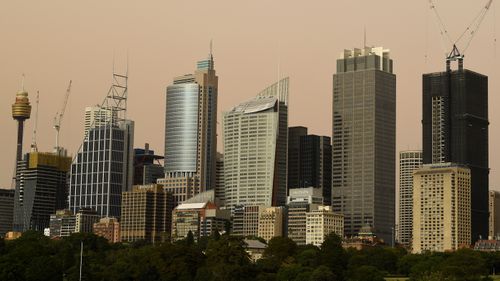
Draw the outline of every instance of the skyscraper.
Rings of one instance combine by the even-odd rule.
[[[423,167],[414,173],[413,206],[413,219],[412,252],[419,253],[426,251],[438,251],[440,252],[456,250],[462,247],[468,247],[471,243],[471,174],[469,168],[449,163],[442,163],[438,164],[433,164],[423,165]]]
[[[295,127],[289,127],[288,130],[288,176],[288,189],[295,188],[304,187],[300,185],[300,165],[301,161],[300,152],[300,140],[302,136],[306,136],[308,129],[302,126],[297,126]]]
[[[158,179],[164,177],[164,167],[158,163],[155,163],[155,159],[157,161],[164,158],[163,156],[155,155],[153,150],[149,150],[149,145],[147,142],[144,149],[140,148],[134,149],[134,162],[133,164],[134,168],[133,185],[139,185],[156,184]]]
[[[224,174],[224,161],[223,154],[219,153],[217,153],[216,162],[216,178],[215,195],[221,207],[225,206],[225,195]]]
[[[300,172],[299,187],[305,188],[311,186],[320,189],[324,201],[323,204],[327,205],[331,205],[332,192],[331,194],[332,187],[331,183],[332,175],[332,149],[330,137],[313,135],[300,136]]]
[[[393,64],[389,51],[380,47],[374,48],[366,47],[362,49],[345,50],[337,61],[337,72],[333,77],[333,126],[332,141],[333,145],[332,178],[332,202],[335,212],[343,214],[345,219],[345,235],[350,236],[357,234],[362,226],[369,225],[374,228],[376,235],[390,242],[395,221],[395,157],[396,103],[396,77],[393,73]]]
[[[224,176],[226,192],[226,207],[232,208],[237,205],[283,206],[285,204],[287,188],[287,168],[288,102],[288,78],[284,78],[265,89],[252,100],[242,103],[223,113],[224,157]]]
[[[413,173],[422,166],[422,151],[401,151],[399,155],[399,213],[398,217],[399,221],[398,226],[398,242],[405,246],[411,246],[412,229],[413,221]]]
[[[488,195],[489,179],[488,144],[488,77],[483,75],[463,68],[463,58],[459,58],[458,70],[451,70],[448,59],[446,72],[423,74],[423,112],[422,116],[423,134],[423,164],[452,162],[465,165],[471,169],[471,196],[472,240],[475,241],[481,237],[486,238],[488,234]]]
[[[85,132],[85,136],[87,136],[88,132],[91,128],[94,128],[106,125],[106,123],[111,122],[112,118],[117,119],[117,112],[103,108],[99,105],[96,106],[86,107],[85,110],[84,124]]]
[[[197,69],[194,73],[175,78],[173,84],[167,87],[166,94],[165,155],[165,178],[159,182],[173,192],[175,204],[187,199],[201,192],[215,188],[216,158],[216,135],[217,113],[218,78],[215,71],[212,53],[210,53],[207,59],[197,62]]]
[[[13,230],[12,226],[13,222],[14,197],[15,191],[14,189],[0,189],[0,237],[4,237],[6,233]]]
[[[70,210],[75,214],[81,208],[86,207],[94,209],[101,217],[120,217],[121,203],[121,199],[122,193],[131,189],[132,185],[133,145],[134,125],[133,121],[128,120],[89,129],[87,138],[86,138],[71,167],[69,205]]]
[[[20,232],[31,230],[43,232],[45,228],[49,228],[50,216],[57,210],[67,208],[67,203],[68,187],[67,182],[69,169],[71,162],[71,158],[53,153],[31,152],[24,155],[24,159],[18,162],[16,178],[16,186],[14,202],[14,213],[13,230]]]
[[[69,209],[74,213],[84,207],[93,209],[102,217],[120,217],[122,193],[131,189],[133,178],[133,156],[134,122],[126,118],[128,87],[128,76],[114,73],[112,85],[99,109],[106,113],[94,113],[94,120],[88,131],[85,131],[85,138],[71,166],[70,179]]]

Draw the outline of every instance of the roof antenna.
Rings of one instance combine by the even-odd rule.
[[[367,47],[366,42],[366,24],[364,27],[364,40],[363,45],[365,49]]]
[[[39,91],[37,91],[36,102],[35,122],[35,123],[33,131],[31,148],[31,152],[38,152],[36,141],[38,119],[39,103]]]
[[[23,92],[25,92],[25,75],[26,74],[22,73],[22,86],[21,84],[22,88],[21,86]]]

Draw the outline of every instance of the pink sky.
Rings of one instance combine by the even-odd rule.
[[[68,81],[73,79],[73,88],[61,131],[61,143],[74,155],[82,139],[84,107],[101,103],[111,83],[112,61],[115,53],[116,69],[124,69],[127,51],[129,55],[129,117],[136,121],[135,145],[140,148],[147,141],[158,154],[163,154],[164,136],[165,87],[172,82],[172,77],[192,72],[197,60],[207,57],[210,39],[214,40],[215,65],[219,79],[219,125],[221,112],[242,101],[250,98],[277,79],[279,63],[282,76],[290,76],[290,125],[305,125],[314,134],[331,135],[332,77],[335,71],[335,61],[344,48],[362,47],[364,25],[367,31],[367,44],[390,48],[397,77],[397,150],[421,149],[421,73],[444,70],[444,57],[434,16],[429,9],[427,0],[412,1],[390,0],[368,1],[283,1],[258,0],[252,1],[219,0],[215,1],[68,1],[4,1],[0,9],[0,103],[3,107],[0,111],[0,154],[0,187],[10,187],[15,158],[16,124],[12,119],[10,107],[20,86],[22,73],[26,74],[26,88],[34,105],[36,90],[40,91],[38,141],[39,151],[50,151],[54,145],[55,134],[51,120],[60,107]],[[494,106],[500,104],[498,76],[499,59],[496,54],[495,37],[495,7],[492,8],[466,54],[465,67],[489,76],[490,134],[490,186],[497,190],[500,182],[498,149],[500,113]],[[434,0],[453,39],[457,37],[480,11],[485,1]],[[27,121],[24,150],[29,149],[34,118]],[[219,152],[222,137],[219,126]]]

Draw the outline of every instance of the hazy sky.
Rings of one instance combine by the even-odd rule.
[[[113,55],[116,62],[116,69],[125,69],[127,52],[129,56],[129,99],[128,116],[136,121],[135,147],[143,146],[146,141],[158,154],[163,154],[164,136],[165,88],[175,76],[193,72],[197,60],[205,58],[209,50],[209,41],[213,38],[215,65],[219,80],[219,125],[221,112],[253,96],[277,79],[279,63],[282,76],[290,76],[290,125],[306,125],[311,133],[331,136],[332,102],[332,76],[335,71],[335,61],[344,48],[362,47],[364,25],[367,31],[367,44],[390,48],[397,77],[397,150],[421,149],[421,75],[425,72],[443,71],[445,66],[441,40],[427,0],[381,0],[335,1],[261,0],[248,1],[230,0],[198,1],[117,1],[103,0],[71,1],[53,0],[49,1],[2,1],[0,8],[0,129],[0,187],[9,187],[14,167],[16,135],[16,124],[11,117],[11,106],[20,87],[22,73],[26,74],[26,88],[34,105],[36,90],[40,90],[40,102],[37,143],[40,151],[50,151],[54,145],[55,132],[52,126],[53,117],[60,107],[69,80],[73,79],[73,88],[61,130],[61,142],[73,156],[82,140],[84,107],[101,103],[111,84]],[[495,106],[500,104],[498,74],[499,59],[496,54],[495,37],[496,8],[492,7],[466,54],[465,67],[489,76],[490,164],[490,187],[500,190],[500,169],[499,148],[495,146],[500,140],[500,113]],[[452,38],[456,38],[480,11],[486,1],[434,0]],[[34,121],[34,108],[31,119],[27,121],[24,150],[29,149]],[[222,137],[219,126],[219,151]]]

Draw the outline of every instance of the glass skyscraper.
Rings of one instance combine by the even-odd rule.
[[[372,227],[376,235],[387,242],[391,241],[394,229],[395,219],[395,157],[396,105],[396,77],[393,73],[393,64],[389,51],[380,47],[374,48],[366,47],[362,49],[345,50],[337,61],[337,72],[333,77],[333,123],[332,146],[332,204],[335,212],[342,213],[345,219],[345,236],[356,235],[361,227],[366,226]]]
[[[169,191],[173,193],[175,205],[201,192],[215,188],[216,178],[216,137],[218,78],[215,73],[213,56],[210,52],[208,59],[197,62],[197,69],[194,73],[174,78],[173,84],[167,87],[166,94],[165,151],[165,178],[157,181]]]

